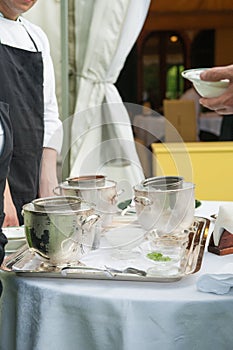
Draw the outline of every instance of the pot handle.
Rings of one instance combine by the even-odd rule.
[[[100,219],[100,215],[97,214],[93,214],[89,216],[82,221],[81,226],[82,229],[89,231],[94,224]]]
[[[57,186],[53,189],[53,193],[58,196],[61,196],[62,195],[62,191],[60,190],[62,190],[59,184],[58,186]],[[59,189],[59,192],[56,191]]]
[[[112,204],[116,204],[117,201],[119,196],[120,196],[126,191],[123,189],[120,190],[115,193],[117,194],[114,194],[110,199]]]
[[[141,196],[136,196],[135,198],[134,196],[134,201],[138,204],[145,206],[143,207],[151,206],[153,204],[152,200],[149,199],[149,198]]]

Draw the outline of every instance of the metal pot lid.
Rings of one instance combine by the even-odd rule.
[[[49,210],[45,209],[46,210],[41,209],[37,209],[33,203],[31,202],[24,205],[23,205],[22,209],[22,213],[25,212],[30,212],[39,215],[54,215],[59,216],[74,215],[89,215],[94,213],[95,211],[95,206],[91,204],[84,201],[82,201],[80,205],[80,208],[76,209],[71,209],[69,206],[69,209],[64,209],[60,210],[60,209]]]
[[[176,189],[182,187],[182,185],[184,178],[180,176],[157,176],[159,177],[154,177],[148,178],[141,182],[142,188],[143,186],[145,190],[145,187],[152,188],[156,190],[163,190]]]
[[[79,210],[81,206],[82,199],[78,197],[74,196],[55,196],[51,197],[48,197],[36,199],[31,202],[34,206],[35,210],[46,212],[58,212],[70,210],[74,211],[75,210]]]
[[[140,193],[149,194],[168,192],[171,192],[184,191],[190,188],[195,188],[195,184],[191,182],[182,181],[180,185],[175,187],[159,188],[158,188],[154,186],[143,186],[142,182],[138,184],[133,187],[136,197],[138,195],[140,195]]]
[[[103,186],[99,185],[98,185],[91,187],[85,186],[87,187],[76,185],[77,186],[71,185],[69,184],[67,180],[58,185],[60,188],[65,189],[71,189],[78,190],[90,190],[88,191],[94,190],[105,189],[112,188],[116,187],[116,182],[112,180],[105,180],[105,184]]]
[[[70,186],[74,186],[79,187],[89,188],[103,187],[105,184],[106,176],[102,175],[85,175],[83,176],[68,178],[66,180]]]

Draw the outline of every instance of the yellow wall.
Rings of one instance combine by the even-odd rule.
[[[233,142],[196,142],[192,143],[186,143],[160,144],[156,143],[152,145],[153,154],[154,154],[153,160],[154,172],[154,176],[175,175],[183,176],[186,181],[194,182],[196,186],[196,198],[204,200],[214,200],[233,201]]]

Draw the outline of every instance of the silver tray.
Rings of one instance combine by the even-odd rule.
[[[185,259],[182,261],[183,267],[182,272],[170,275],[162,274],[164,275],[148,275],[144,270],[142,276],[141,271],[136,269],[132,266],[129,271],[118,271],[108,267],[104,268],[90,267],[78,262],[75,266],[71,265],[67,266],[52,266],[47,263],[49,262],[44,261],[35,253],[29,250],[27,245],[22,247],[14,253],[9,255],[5,258],[1,268],[2,271],[15,274],[19,276],[28,277],[53,278],[83,279],[114,280],[136,281],[149,282],[172,282],[177,281],[188,275],[193,274],[200,270],[203,258],[205,247],[205,245],[209,230],[210,220],[202,217],[195,217],[194,223],[189,230],[189,242],[186,251]],[[29,266],[33,261],[33,268]]]

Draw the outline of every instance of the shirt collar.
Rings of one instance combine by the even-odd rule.
[[[20,19],[21,16],[17,16],[19,17],[15,20],[18,22],[22,21]],[[0,17],[5,18],[5,17],[1,11],[0,13]]]

